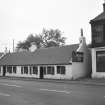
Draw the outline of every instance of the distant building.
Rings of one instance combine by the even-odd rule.
[[[103,12],[96,17],[90,21],[92,34],[92,77],[95,78],[105,78],[105,2],[103,5]]]
[[[0,60],[5,54],[1,52],[0,55]]]

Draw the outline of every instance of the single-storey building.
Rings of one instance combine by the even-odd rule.
[[[88,67],[90,66],[89,61],[91,57],[90,56],[89,50],[87,46],[86,47],[85,38],[82,36],[81,35],[80,41],[80,45],[78,44],[68,45],[60,47],[56,47],[46,48],[36,49],[35,51],[31,52],[20,52],[8,53],[3,56],[0,60],[0,74],[1,76],[26,77],[31,77],[43,79],[43,78],[56,79],[75,79],[83,77],[88,77],[86,76],[90,75],[91,69]]]
[[[77,43],[76,45],[72,45],[68,46],[58,47],[46,48],[38,49],[33,52],[23,52],[9,53],[4,56],[0,61],[1,71],[2,72],[1,75],[5,76],[9,76],[26,77],[45,78],[62,79],[68,79],[72,78],[71,71],[72,73],[72,62],[71,64],[72,51],[77,49],[78,47]]]

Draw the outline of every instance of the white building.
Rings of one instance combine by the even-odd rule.
[[[87,67],[91,67],[89,62],[91,58],[90,55],[88,48],[86,44],[85,39],[83,36],[81,36],[80,41],[80,45],[77,44],[64,46],[60,47],[56,47],[37,49],[35,47],[35,51],[31,50],[33,52],[25,52],[9,53],[2,57],[0,61],[0,69],[1,67],[0,74],[1,76],[26,77],[31,77],[43,79],[43,78],[56,79],[75,79],[89,76],[91,72],[91,69]],[[33,50],[33,45],[32,48]]]

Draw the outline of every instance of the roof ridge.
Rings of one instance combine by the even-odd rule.
[[[45,48],[45,50],[41,49],[34,52],[23,52],[7,53],[0,61],[0,65],[20,65],[35,64],[65,64],[63,63],[68,64],[70,60],[70,59],[72,56],[72,51],[77,50],[79,44],[73,44],[71,45],[66,45],[58,48],[58,47]]]
[[[101,12],[101,13],[91,20],[90,19],[90,23],[96,21],[104,20],[105,18],[105,12]]]
[[[69,46],[80,45],[78,44],[72,44],[68,45],[58,46],[49,47],[43,48],[45,47],[42,48],[38,48],[40,49],[44,49],[57,48],[68,47]]]

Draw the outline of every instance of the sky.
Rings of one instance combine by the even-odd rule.
[[[15,48],[19,41],[23,41],[27,38],[30,33],[35,34],[41,33],[43,28],[48,29],[60,29],[63,34],[62,36],[66,37],[66,44],[68,45],[72,44],[79,43],[80,31],[81,28],[83,28],[84,32],[84,36],[86,37],[86,41],[87,43],[91,43],[91,27],[89,23],[91,19],[95,18],[95,17],[103,11],[103,6],[104,0],[0,0],[0,52],[4,52],[6,46],[11,52],[13,49],[13,39],[15,43]]]

